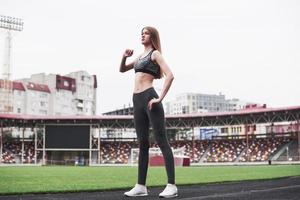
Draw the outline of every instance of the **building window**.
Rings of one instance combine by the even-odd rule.
[[[17,113],[21,113],[21,108],[17,108]]]
[[[228,128],[221,128],[221,133],[228,133]]]
[[[46,98],[47,96],[47,94],[43,93],[41,93],[40,96],[42,98]]]
[[[69,87],[69,82],[68,81],[64,81],[64,85],[65,87]]]
[[[41,110],[40,108],[39,112],[40,114],[47,115],[47,110]]]
[[[32,104],[31,104],[33,108],[36,107],[37,103],[36,102],[32,102]]]

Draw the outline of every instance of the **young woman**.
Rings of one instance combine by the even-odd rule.
[[[125,196],[145,196],[149,194],[146,187],[146,179],[148,166],[149,152],[149,125],[151,124],[153,129],[156,141],[161,150],[164,157],[166,170],[168,179],[168,183],[163,192],[159,193],[159,197],[169,198],[178,196],[177,188],[175,184],[175,175],[173,154],[166,136],[164,112],[162,102],[170,87],[174,78],[173,74],[162,56],[161,51],[160,40],[158,31],[153,27],[146,26],[142,29],[141,38],[141,42],[144,46],[144,52],[133,61],[133,62],[126,64],[126,59],[134,54],[132,49],[125,49],[120,66],[120,72],[125,72],[132,69],[135,69],[135,82],[133,94],[134,118],[134,122],[139,144],[138,177],[138,181],[134,188],[129,191],[124,193]],[[154,79],[159,79],[163,77],[165,74],[165,80],[161,94],[159,97],[153,87],[153,83]]]

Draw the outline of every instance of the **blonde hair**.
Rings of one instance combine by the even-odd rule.
[[[162,55],[161,46],[159,34],[156,28],[149,26],[147,26],[143,28],[142,31],[142,33],[144,29],[148,30],[150,34],[150,40],[151,44],[154,49],[159,51]],[[160,76],[157,78],[162,78],[163,76],[163,72],[161,68],[160,69]]]

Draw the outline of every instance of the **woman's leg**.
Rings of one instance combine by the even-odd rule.
[[[175,184],[175,176],[174,161],[173,154],[166,136],[165,121],[164,111],[163,108],[162,103],[157,103],[159,104],[153,104],[152,110],[148,110],[148,114],[152,125],[156,141],[161,150],[164,157],[165,165],[167,173],[168,179],[168,183],[173,184]]]
[[[134,122],[137,136],[139,144],[139,149],[138,170],[138,184],[145,185],[146,183],[147,171],[148,167],[149,153],[149,121],[148,117],[146,113],[143,109],[134,108]]]

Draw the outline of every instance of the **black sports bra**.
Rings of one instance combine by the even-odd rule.
[[[147,73],[152,75],[156,78],[160,78],[160,66],[152,61],[151,58],[151,56],[154,50],[151,50],[145,57],[141,58],[140,57],[134,65],[134,67],[135,73],[140,72]]]

